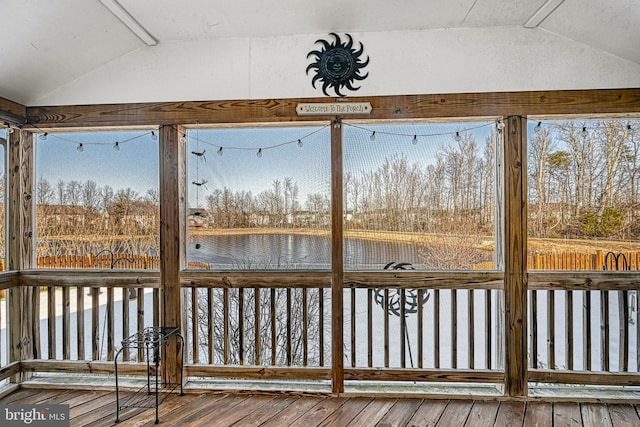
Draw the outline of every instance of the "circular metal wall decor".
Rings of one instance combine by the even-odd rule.
[[[345,87],[350,90],[357,90],[360,88],[352,86],[355,80],[364,80],[369,74],[360,75],[361,70],[370,62],[368,57],[362,62],[360,58],[363,52],[363,46],[361,42],[358,50],[353,48],[353,38],[348,34],[345,36],[349,39],[343,43],[340,37],[334,33],[330,33],[336,40],[332,43],[321,39],[314,42],[322,44],[322,50],[314,50],[308,53],[307,58],[314,56],[316,61],[307,67],[306,72],[308,75],[310,70],[315,70],[315,74],[312,79],[312,86],[316,89],[316,82],[321,80],[323,93],[328,97],[327,89],[333,89],[338,96],[345,96],[345,94],[341,93],[341,89]]]
[[[419,305],[424,305],[428,300],[430,295],[429,292],[423,292],[421,299],[416,289],[388,289],[387,297],[388,301],[385,302],[385,294],[384,289],[375,288],[374,301],[383,308],[387,305],[389,312],[399,317],[401,316],[402,310],[401,306],[402,302],[402,298],[404,298],[404,313],[405,317],[409,314],[417,313]],[[415,270],[411,263],[405,262],[397,263],[391,262],[384,266],[384,270]],[[404,296],[402,295],[404,291]]]

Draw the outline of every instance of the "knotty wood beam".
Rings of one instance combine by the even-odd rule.
[[[298,117],[295,109],[298,102],[371,102],[373,111],[365,119],[382,120],[523,115],[611,114],[640,113],[640,88],[624,89],[571,90],[563,91],[500,92],[478,93],[408,95],[367,97],[279,99],[175,102],[61,106],[46,106],[26,107],[27,123],[42,128],[120,126],[149,126],[161,124],[201,124],[286,122],[309,121],[309,117]]]
[[[15,102],[8,100],[4,98],[0,97],[0,122],[5,122],[14,125],[24,125],[27,121],[27,111],[25,106]]]
[[[180,285],[180,271],[184,264],[185,256],[186,228],[185,224],[186,212],[186,141],[183,128],[175,126],[162,126],[159,133],[160,145],[159,153],[160,187],[160,280],[161,327],[179,327],[184,337],[183,328],[183,292]],[[180,364],[182,360],[181,348],[178,339],[169,340],[162,358],[162,369],[164,381],[168,383],[176,383],[180,381]]]
[[[344,393],[343,318],[343,282],[344,278],[343,251],[343,176],[342,127],[340,121],[336,120],[331,126],[331,154],[332,172],[331,182],[332,196],[331,200],[332,228],[331,242],[332,246],[332,288],[331,292],[332,322],[332,391],[336,393]]]
[[[526,130],[527,120],[520,116],[510,116],[504,120],[504,191],[505,203],[504,238],[505,246],[504,251],[505,261],[504,284],[505,330],[505,396],[526,396],[528,387],[527,376],[527,277],[526,267],[527,231],[527,178],[526,155],[527,139]]]
[[[31,132],[23,130],[18,130],[8,135],[9,178],[8,203],[9,222],[8,227],[7,270],[22,270],[30,268],[32,264],[33,234],[34,215],[32,199],[33,187],[32,175],[34,168],[34,157],[33,136]],[[9,349],[10,357],[10,362],[17,362],[34,357],[34,350],[39,347],[34,345],[34,337],[39,336],[39,322],[34,322],[35,308],[39,314],[39,299],[34,298],[33,287],[16,287],[9,290],[10,301],[9,316],[11,320]],[[13,376],[12,381],[23,381],[25,377]]]

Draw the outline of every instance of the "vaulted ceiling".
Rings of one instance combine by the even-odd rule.
[[[495,42],[494,34],[506,34],[503,45],[492,48],[530,46],[536,43],[543,52],[547,43],[560,44],[611,59],[613,64],[623,64],[621,73],[631,74],[640,69],[640,2],[635,0],[406,0],[397,2],[385,0],[238,0],[231,2],[204,0],[55,0],[3,0],[0,28],[0,96],[27,105],[85,102],[144,101],[197,96],[196,90],[175,90],[164,96],[160,93],[164,87],[182,81],[185,88],[189,87],[190,74],[172,72],[176,80],[153,86],[137,83],[136,88],[118,83],[140,73],[152,80],[171,64],[179,63],[183,69],[192,69],[198,84],[204,84],[205,78],[222,82],[235,78],[247,80],[247,91],[236,91],[239,97],[259,96],[269,92],[257,90],[254,83],[263,69],[269,67],[268,58],[281,62],[290,46],[280,40],[299,38],[303,54],[311,50],[316,39],[330,32],[358,34],[364,40],[369,33],[390,41],[388,45],[371,46],[383,58],[385,49],[403,50],[403,46],[393,46],[396,34],[440,37],[439,31],[447,31],[448,38],[486,37],[489,44]],[[265,57],[243,61],[242,56],[256,56],[247,40],[258,40]],[[234,96],[236,92],[204,91],[201,96]],[[128,28],[137,22],[148,35],[141,35]],[[624,82],[640,82],[640,76],[629,76]],[[450,45],[449,41],[435,47],[444,50]],[[385,92],[394,92],[391,85]],[[146,60],[152,65],[140,65]],[[526,37],[534,42],[523,42]]]

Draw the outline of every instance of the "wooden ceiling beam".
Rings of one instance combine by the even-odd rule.
[[[329,98],[269,99],[259,100],[166,102],[63,106],[48,106],[26,107],[27,123],[39,128],[149,126],[164,124],[185,124],[263,123],[329,120],[332,116],[312,118],[296,115],[296,105],[301,102],[369,102],[373,105],[371,114],[360,118],[379,120],[392,120],[463,117],[467,118],[518,115],[578,115],[601,114],[640,114],[640,88],[625,89],[606,89],[586,90],[478,93]]]
[[[7,123],[12,125],[21,126],[25,124],[27,120],[27,111],[26,107],[18,103],[0,97],[0,122]]]

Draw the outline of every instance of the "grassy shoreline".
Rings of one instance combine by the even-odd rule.
[[[612,251],[617,252],[640,251],[640,242],[629,242],[609,240],[570,239],[552,238],[528,238],[528,253],[551,253],[574,252],[586,253],[600,251]],[[437,233],[401,232],[356,230],[345,230],[345,238],[367,241],[386,242],[427,245],[431,242],[436,244],[442,241],[443,234]],[[294,235],[330,237],[332,231],[328,230],[309,228],[239,228],[223,229],[201,228],[188,228],[189,236],[224,236],[258,234],[266,235],[271,234],[290,234]],[[42,236],[41,240],[78,241],[92,242],[107,241],[119,241],[147,239],[155,239],[156,236],[147,235],[141,236],[113,235],[115,236],[93,235],[80,236],[76,235],[59,235],[57,236]],[[479,237],[480,242],[476,247],[483,250],[493,251],[493,236],[487,235]]]

